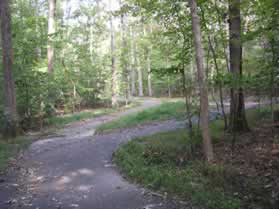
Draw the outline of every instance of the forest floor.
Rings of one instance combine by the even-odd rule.
[[[112,161],[112,155],[118,149],[120,145],[138,137],[149,136],[158,133],[175,130],[186,127],[184,122],[175,120],[156,121],[131,128],[117,130],[107,133],[99,135],[94,135],[97,127],[105,123],[133,113],[141,111],[155,106],[159,106],[162,102],[156,99],[147,99],[142,101],[142,106],[132,108],[125,111],[72,123],[53,134],[33,143],[28,150],[24,153],[14,162],[13,169],[9,170],[8,175],[0,183],[0,209],[14,208],[33,209],[69,209],[74,208],[87,209],[91,208],[98,209],[174,209],[193,208],[190,203],[178,201],[173,201],[163,196],[145,189],[140,186],[131,183],[122,177]],[[251,104],[249,107],[255,106],[255,104]]]
[[[114,157],[115,161],[122,171],[129,179],[146,187],[164,194],[179,196],[181,199],[189,201],[199,208],[216,209],[277,209],[279,202],[279,183],[278,179],[279,169],[279,128],[269,121],[270,113],[264,108],[260,110],[254,109],[247,110],[247,116],[250,125],[251,131],[247,133],[239,134],[236,137],[234,146],[232,146],[233,135],[224,132],[224,124],[222,120],[215,120],[210,123],[210,128],[214,146],[215,160],[213,164],[208,164],[204,162],[202,152],[201,139],[200,135],[196,132],[190,137],[184,129],[167,132],[144,137],[140,137],[129,142],[116,151]]]

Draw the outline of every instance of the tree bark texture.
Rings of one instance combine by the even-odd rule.
[[[17,116],[16,97],[15,84],[12,72],[13,64],[13,57],[12,40],[11,21],[10,4],[10,0],[0,0],[0,12],[1,28],[2,50],[3,67],[4,83],[3,90],[4,88],[4,128],[3,133],[4,137],[15,137],[17,133]]]
[[[201,116],[200,121],[201,128],[203,140],[203,148],[205,157],[208,162],[210,162],[214,160],[213,149],[209,128],[208,113],[208,90],[206,84],[205,78],[204,59],[204,52],[202,46],[200,23],[200,18],[198,14],[197,8],[197,4],[196,0],[190,0],[191,13],[192,21],[192,28],[194,40],[194,44],[196,52],[196,59],[197,67],[198,81],[200,93]]]
[[[54,69],[54,36],[56,31],[55,30],[55,24],[56,6],[56,0],[49,0],[49,9],[48,26],[48,47],[47,51],[48,67],[48,71],[49,73],[53,73]]]
[[[112,107],[116,107],[117,105],[116,90],[117,84],[116,86],[117,78],[116,65],[115,48],[115,33],[113,23],[113,19],[112,14],[110,18],[111,36],[111,67],[112,81],[111,86],[112,98],[111,96],[112,103]]]
[[[139,97],[143,97],[144,96],[143,91],[143,84],[142,69],[140,61],[140,57],[137,45],[137,43],[135,47],[136,55],[136,63],[137,67],[138,79],[138,95]]]
[[[124,75],[125,85],[126,103],[127,103],[131,96],[130,83],[130,70],[128,65],[128,61],[126,57],[126,56],[128,53],[127,47],[127,43],[126,18],[124,14],[122,14],[121,17],[121,28],[122,44],[121,61],[122,68],[125,68],[123,69]]]
[[[131,27],[130,31],[131,39],[131,68],[130,70],[131,74],[130,72],[131,76],[130,74],[131,80],[131,94],[134,96],[136,96],[136,76],[135,71],[136,63],[135,46],[135,44],[133,28]]]
[[[152,84],[152,80],[151,65],[151,55],[152,49],[151,47],[147,49],[147,63],[148,79],[148,94],[151,98],[153,95]]]
[[[241,31],[241,27],[240,4],[240,0],[229,0],[229,30],[230,38],[229,36],[230,58],[230,72],[233,76],[234,79],[240,79],[242,75],[242,50]],[[233,86],[231,89],[230,113],[229,126],[229,130],[233,132],[241,132],[248,131],[249,129],[245,113],[245,108],[244,93],[242,88]]]

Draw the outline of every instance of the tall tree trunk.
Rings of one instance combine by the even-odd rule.
[[[117,74],[116,70],[115,53],[115,33],[113,23],[113,18],[111,13],[110,19],[111,35],[111,65],[112,81],[111,86],[112,96],[111,101],[112,99],[112,107],[116,107],[118,104],[117,105],[116,90]]]
[[[17,133],[17,117],[16,100],[16,96],[14,79],[12,73],[13,59],[12,40],[11,23],[10,4],[10,0],[1,0],[0,3],[1,32],[2,44],[3,71],[4,77],[4,87],[3,85],[4,93],[4,131],[3,133],[5,137],[15,137]]]
[[[229,52],[227,41],[228,31],[228,27],[226,23],[225,32],[226,32],[224,36],[222,29],[223,29],[222,23],[222,19],[220,9],[219,11],[217,0],[215,0],[214,3],[214,5],[217,15],[218,24],[219,28],[219,32],[221,36],[222,42],[221,41],[223,48],[223,52],[226,63],[227,71],[230,72],[230,67],[229,60],[228,56]]]
[[[227,120],[227,116],[225,112],[224,102],[223,95],[223,86],[221,81],[218,81],[218,82],[217,86],[218,84],[219,95],[221,107],[222,114],[224,119],[225,130],[227,130],[228,126]],[[209,46],[210,50],[211,50],[214,62],[215,68],[217,73],[217,77],[219,80],[220,76],[220,71],[217,61],[217,56],[214,48],[212,44],[212,42],[210,36],[208,36]]]
[[[230,38],[229,42],[230,50],[230,71],[234,78],[237,79],[241,78],[242,74],[242,50],[241,31],[241,27],[240,4],[240,0],[229,0],[229,28]],[[229,130],[236,132],[241,132],[249,130],[248,125],[246,118],[245,111],[245,106],[243,89],[238,87],[232,87],[231,90],[230,114],[229,126]]]
[[[94,22],[93,19],[92,21],[93,17],[90,17],[90,26],[88,27],[90,27],[89,31],[90,29],[89,42],[90,47],[89,45],[90,58],[91,64],[92,65],[94,64],[93,51],[93,46],[94,48],[93,43],[94,45],[93,40],[94,40],[93,33],[93,26]]]
[[[277,64],[276,56],[275,43],[273,36],[270,42],[271,42],[272,61],[271,71],[270,76],[270,100],[271,116],[271,121],[273,122],[275,121],[274,112],[274,103],[275,89],[274,85],[275,75],[275,68]]]
[[[270,102],[271,114],[271,118],[272,122],[275,122],[274,105],[274,97],[276,96],[275,91],[275,81],[276,75],[275,71],[277,67],[278,59],[278,50],[276,50],[276,44],[275,33],[279,31],[277,30],[276,32],[276,26],[277,26],[279,21],[277,20],[276,15],[276,14],[273,14],[271,21],[271,25],[272,31],[274,31],[271,35],[271,40],[269,41],[271,46],[272,60],[271,70],[270,75]],[[278,7],[274,0],[274,5],[273,3],[274,8],[279,8]],[[274,9],[273,12],[274,13],[275,13],[276,9]]]
[[[196,0],[190,0],[191,13],[192,21],[192,28],[196,53],[197,70],[199,87],[200,91],[201,118],[200,121],[203,140],[203,144],[204,154],[207,161],[210,162],[214,160],[213,149],[209,128],[208,113],[208,91],[205,78],[204,61],[204,52],[202,47],[200,23],[200,19],[197,12],[197,5]]]
[[[135,49],[136,53],[136,63],[137,67],[138,79],[138,92],[140,97],[143,97],[144,96],[143,91],[143,87],[142,68],[141,66],[139,53],[138,48],[136,43]]]
[[[190,136],[192,136],[192,121],[191,104],[190,106],[191,102],[191,93],[187,92],[186,83],[186,71],[185,66],[183,66],[183,70],[181,74],[182,76],[183,93],[185,101],[186,112],[186,116],[188,124],[187,124],[190,130]]]
[[[56,5],[56,0],[49,0],[49,9],[48,26],[48,48],[47,52],[48,64],[48,71],[49,73],[53,73],[54,69],[54,64],[53,66],[54,60],[54,42],[55,26]]]
[[[147,79],[148,83],[148,94],[151,98],[153,96],[152,81],[151,63],[152,49],[152,45],[151,45],[147,47],[147,71],[148,75]],[[153,31],[152,28],[152,21],[149,26],[150,30],[149,31],[151,35]]]
[[[133,28],[131,26],[130,30],[131,42],[131,68],[130,70],[131,74],[130,78],[131,76],[131,92],[133,96],[136,96],[136,77],[135,73],[136,61],[135,48],[135,44]]]
[[[121,62],[122,68],[124,68],[123,71],[125,84],[125,88],[126,104],[128,104],[128,100],[129,100],[131,96],[130,83],[130,70],[128,66],[128,61],[126,57],[128,51],[127,48],[127,41],[126,24],[126,18],[124,14],[121,14],[121,31],[122,41]],[[120,0],[120,6],[122,2]]]
[[[35,5],[35,26],[36,38],[38,39],[40,38],[39,25],[39,5],[40,7],[38,0],[36,0],[34,1]],[[35,49],[36,62],[37,60],[38,62],[39,58],[41,58],[41,47],[37,45]]]
[[[147,63],[148,79],[148,94],[151,98],[153,95],[152,85],[152,81],[151,66],[151,52],[152,48],[150,47],[147,51]]]

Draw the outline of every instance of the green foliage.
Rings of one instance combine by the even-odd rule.
[[[46,119],[45,122],[47,124],[51,126],[54,126],[59,128],[63,127],[63,126],[73,122],[89,119],[104,115],[104,114],[108,114],[113,112],[117,109],[105,108],[100,109],[84,111],[79,113],[70,114],[61,116],[51,117]]]
[[[114,129],[125,128],[131,127],[145,123],[157,121],[161,120],[165,120],[173,118],[182,119],[184,118],[185,107],[185,103],[181,102],[176,102],[174,103],[164,103],[158,107],[154,107],[147,110],[141,111],[141,112],[125,116],[122,117],[114,121],[106,123],[98,127],[97,131],[100,132],[105,132],[110,131]]]
[[[76,13],[74,18],[70,17],[67,10],[63,11],[58,1],[57,7],[56,32],[53,37],[55,47],[54,70],[55,74],[51,75],[47,72],[47,25],[48,18],[46,14],[48,9],[47,2],[42,4],[38,1],[29,0],[25,1],[17,0],[12,3],[12,24],[14,59],[14,65],[13,72],[15,79],[16,86],[17,106],[20,126],[24,130],[36,128],[45,124],[44,121],[54,117],[58,112],[69,113],[78,111],[82,108],[92,108],[102,106],[107,106],[107,102],[110,95],[106,92],[108,75],[107,70],[107,62],[104,58],[107,52],[97,52],[106,35],[105,25],[104,21],[105,17],[100,15],[101,8],[95,4],[85,6],[84,3],[79,4],[75,11]],[[2,100],[0,100],[0,119],[3,114]],[[89,25],[85,20],[91,18],[95,22],[91,21]],[[92,42],[93,44],[90,50],[88,46]],[[94,27],[93,31],[90,31],[90,27]],[[0,83],[4,84],[0,76]],[[95,58],[93,63],[91,58]],[[2,64],[1,66],[1,74],[2,76]],[[88,39],[89,33],[91,37]]]
[[[7,167],[10,159],[17,155],[18,153],[18,152],[28,146],[32,141],[31,139],[24,137],[18,137],[18,138],[10,140],[0,140],[0,172],[5,170]]]
[[[155,190],[159,190],[162,192],[166,192],[171,195],[178,195],[184,199],[190,200],[196,205],[204,208],[237,209],[242,208],[239,200],[231,195],[225,186],[226,183],[233,174],[229,174],[223,166],[214,164],[208,164],[201,160],[197,160],[197,155],[194,159],[192,148],[195,144],[195,151],[200,150],[201,140],[201,135],[197,132],[191,136],[184,130],[177,130],[170,132],[157,134],[142,138],[135,139],[122,146],[116,153],[114,157],[116,162],[127,176],[133,180]],[[223,138],[224,132],[224,123],[221,119],[210,123],[210,130],[213,142],[218,143]],[[247,118],[252,126],[261,119],[266,118],[271,111],[266,107],[261,109],[252,109],[247,112]]]
[[[206,208],[235,209],[240,209],[240,203],[238,199],[231,197],[225,191],[223,187],[224,177],[224,169],[220,166],[207,164],[201,161],[192,161],[187,158],[187,149],[190,149],[189,140],[184,131],[178,131],[162,134],[158,134],[153,136],[134,140],[121,147],[116,153],[114,158],[116,162],[127,176],[140,183],[155,190],[166,192],[170,195],[178,195],[184,199],[190,200],[196,205]]]

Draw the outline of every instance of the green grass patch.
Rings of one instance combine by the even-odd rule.
[[[233,177],[233,171],[230,173],[226,172],[223,166],[219,165],[212,165],[206,163],[192,155],[192,146],[201,146],[201,138],[199,133],[190,138],[188,133],[184,130],[177,130],[172,132],[156,134],[152,136],[136,139],[127,143],[118,149],[114,156],[115,161],[126,175],[133,180],[141,184],[154,190],[158,190],[170,194],[179,196],[183,199],[189,200],[196,205],[203,208],[214,209],[241,209],[241,202],[237,197],[233,196],[231,191],[226,188],[225,183],[230,181]],[[250,127],[252,127],[263,118],[269,117],[270,112],[269,108],[262,108],[261,110],[255,109],[247,110],[247,117]],[[224,134],[224,124],[222,120],[217,120],[210,123],[210,128],[213,141],[216,143],[222,139]]]
[[[29,146],[32,141],[32,139],[25,137],[18,137],[15,139],[10,139],[8,140],[0,139],[0,171],[4,171],[7,168],[9,160],[17,155],[20,150],[24,149]]]
[[[46,118],[46,123],[51,126],[56,126],[54,127],[60,128],[70,123],[82,120],[84,120],[97,117],[100,116],[111,113],[116,111],[116,109],[102,108],[104,109],[88,110],[77,113],[64,115],[62,116],[58,116],[47,119]]]
[[[140,124],[157,121],[161,120],[165,120],[173,118],[179,119],[183,119],[185,116],[185,103],[181,101],[177,102],[172,102],[164,103],[157,107],[153,107],[147,110],[142,111],[137,113],[124,116],[118,119],[104,124],[99,127],[98,127],[97,131],[100,132],[107,132],[115,129],[132,127]]]
[[[84,111],[72,114],[70,114],[59,116],[54,117],[46,119],[46,124],[50,125],[48,126],[53,126],[57,128],[61,128],[70,123],[88,119],[99,117],[104,115],[119,111],[122,111],[126,109],[134,107],[140,104],[136,103],[132,103],[127,106],[122,107],[118,108],[101,108],[89,110]]]
[[[187,160],[187,154],[190,149],[190,143],[191,141],[184,131],[177,131],[175,132],[157,134],[151,137],[140,138],[129,142],[118,150],[115,154],[115,161],[120,166],[122,171],[129,177],[139,183],[151,189],[166,192],[171,195],[177,195],[184,199],[189,200],[193,203],[204,208],[221,209],[240,209],[240,201],[237,199],[232,197],[226,193],[223,187],[224,180],[224,171],[223,167],[216,165],[209,165],[201,161]]]

